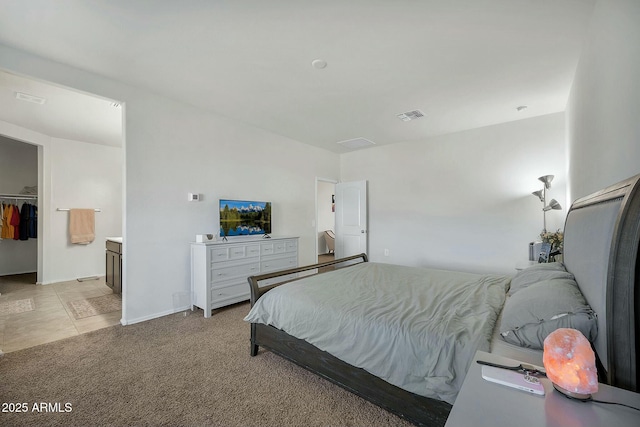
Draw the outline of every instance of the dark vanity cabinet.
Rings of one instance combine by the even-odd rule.
[[[122,287],[122,277],[121,273],[122,269],[122,243],[117,241],[107,240],[106,243],[106,284],[111,287],[114,293],[120,294]]]

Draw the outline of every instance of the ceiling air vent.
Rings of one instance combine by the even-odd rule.
[[[47,99],[36,96],[20,92],[15,92],[16,99],[24,101],[38,104],[43,105]]]
[[[336,142],[344,147],[353,149],[358,148],[369,147],[373,145],[375,145],[375,143],[367,139],[363,138],[354,138],[356,139],[352,139],[338,142]]]
[[[397,115],[398,118],[404,121],[408,121],[424,117],[424,113],[419,110],[414,110],[408,112],[402,113]]]

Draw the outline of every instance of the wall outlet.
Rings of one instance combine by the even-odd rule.
[[[389,256],[389,249],[385,248],[384,251],[384,256]]]
[[[188,201],[199,201],[200,199],[200,194],[196,193],[188,193]]]

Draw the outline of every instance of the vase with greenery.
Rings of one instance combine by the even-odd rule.
[[[561,261],[562,259],[563,240],[564,236],[562,231],[559,229],[555,232],[542,232],[540,235],[541,241],[551,244],[551,252],[559,252],[559,254],[555,255],[555,261]]]

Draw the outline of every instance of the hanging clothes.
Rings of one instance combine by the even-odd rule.
[[[11,224],[13,227],[13,239],[15,240],[19,240],[20,236],[20,214],[19,209],[17,205],[12,205],[12,211]]]
[[[29,228],[30,208],[30,204],[24,202],[20,210],[20,215],[19,236],[19,240],[28,240]]]
[[[27,202],[23,203],[20,208],[15,204],[4,202],[0,202],[0,239],[27,240],[30,238],[37,238],[37,206]]]
[[[29,234],[29,238],[37,238],[37,206],[35,205],[30,205],[29,216],[29,228],[28,232]]]
[[[11,221],[12,220],[13,206],[10,204],[4,204],[3,216],[2,220],[3,222],[2,233],[2,237],[6,239],[13,239],[14,235],[14,230]]]
[[[12,231],[10,235],[10,218],[11,206],[8,204],[4,204],[2,221],[3,223],[2,231],[2,235],[3,239],[12,238],[13,234],[12,235]]]

